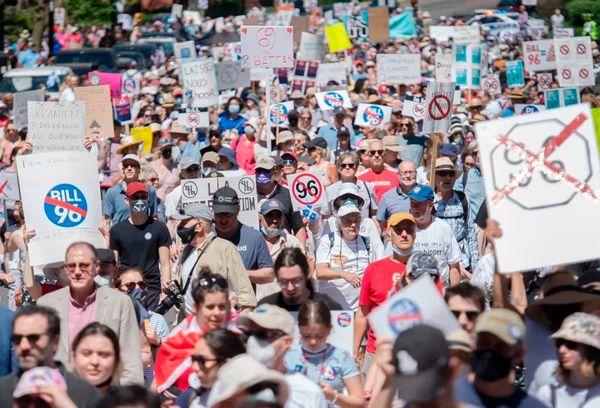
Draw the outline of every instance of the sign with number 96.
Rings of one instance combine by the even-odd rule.
[[[322,207],[326,202],[326,198],[324,192],[324,187],[322,179],[316,174],[305,172],[306,173],[293,174],[287,176],[288,184],[290,187],[292,202],[294,210],[300,211],[310,205],[314,208]]]

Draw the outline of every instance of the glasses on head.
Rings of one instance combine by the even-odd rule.
[[[291,279],[278,279],[278,282],[281,288],[287,288],[290,283],[295,287],[300,287],[305,280],[302,276],[297,278]]]
[[[455,318],[459,319],[462,314],[465,314],[466,317],[469,322],[473,322],[476,320],[480,313],[477,311],[469,311],[455,310],[451,310],[451,311],[455,317]]]
[[[129,292],[133,290],[136,286],[140,288],[140,289],[144,289],[147,288],[147,284],[143,281],[139,281],[137,282],[132,282],[124,283],[120,286],[125,288],[127,292]]]
[[[345,169],[355,169],[356,167],[356,163],[341,163],[340,166],[340,168]]]
[[[380,155],[380,156],[384,154],[384,150],[370,150],[369,153],[371,156]]]
[[[567,349],[572,350],[578,349],[577,348],[579,344],[575,342],[563,339],[556,339],[555,343],[557,349],[564,345]]]
[[[283,165],[286,166],[294,166],[296,164],[296,160],[292,159],[283,159],[282,162]]]
[[[216,286],[220,287],[222,289],[228,289],[228,285],[226,280],[224,278],[218,277],[211,277],[207,278],[201,278],[198,283],[201,288],[207,290],[212,288]]]
[[[82,271],[86,272],[90,270],[92,264],[90,263],[67,263],[66,262],[65,267],[68,272],[73,272],[78,268]]]
[[[196,363],[200,368],[205,369],[206,369],[206,363],[212,361],[219,362],[223,361],[223,359],[217,358],[207,358],[201,355],[191,355],[191,359],[193,364]]]
[[[444,178],[447,177],[453,177],[455,174],[455,172],[450,170],[446,171],[440,171],[435,173],[440,177]]]
[[[40,333],[38,334],[30,334],[26,335],[14,334],[11,335],[11,340],[13,344],[13,345],[17,345],[21,344],[22,338],[26,338],[29,343],[29,344],[34,345],[42,338],[40,337],[47,335],[47,333]]]

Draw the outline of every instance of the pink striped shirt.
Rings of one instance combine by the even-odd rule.
[[[91,322],[95,321],[95,308],[96,292],[94,289],[94,292],[85,298],[84,302],[80,303],[69,295],[70,300],[68,307],[68,329],[69,351],[73,340],[80,331]]]

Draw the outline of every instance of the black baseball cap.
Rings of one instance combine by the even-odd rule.
[[[318,147],[325,149],[328,147],[327,141],[322,137],[316,137],[308,142],[306,145],[307,149]]]
[[[213,213],[218,214],[222,213],[235,214],[237,211],[239,200],[237,193],[233,188],[225,186],[227,187],[222,187],[215,191],[213,198]]]

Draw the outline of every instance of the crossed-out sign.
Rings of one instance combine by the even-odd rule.
[[[363,114],[363,120],[375,126],[379,125],[382,123],[384,116],[384,112],[379,106],[373,105],[366,108]]]
[[[60,227],[72,228],[77,226],[85,220],[88,208],[86,198],[80,189],[73,185],[69,184],[59,184],[51,189],[47,194],[44,200],[44,210],[46,215],[50,222]]]
[[[430,117],[434,120],[441,120],[446,118],[449,114],[452,107],[452,104],[449,98],[445,95],[436,95],[430,102],[427,107]]]
[[[499,88],[499,84],[497,79],[493,77],[488,77],[483,81],[484,90],[492,94],[494,94]]]
[[[324,96],[324,100],[325,104],[332,107],[343,106],[344,102],[343,98],[339,93],[335,92],[327,92]]]
[[[288,110],[286,105],[280,104],[276,104],[271,106],[269,111],[270,117],[270,122],[279,125],[286,123],[288,116]]]
[[[287,177],[290,188],[292,201],[294,210],[302,211],[310,206],[311,209],[322,207],[326,201],[323,183],[319,176],[308,172],[291,175]]]

